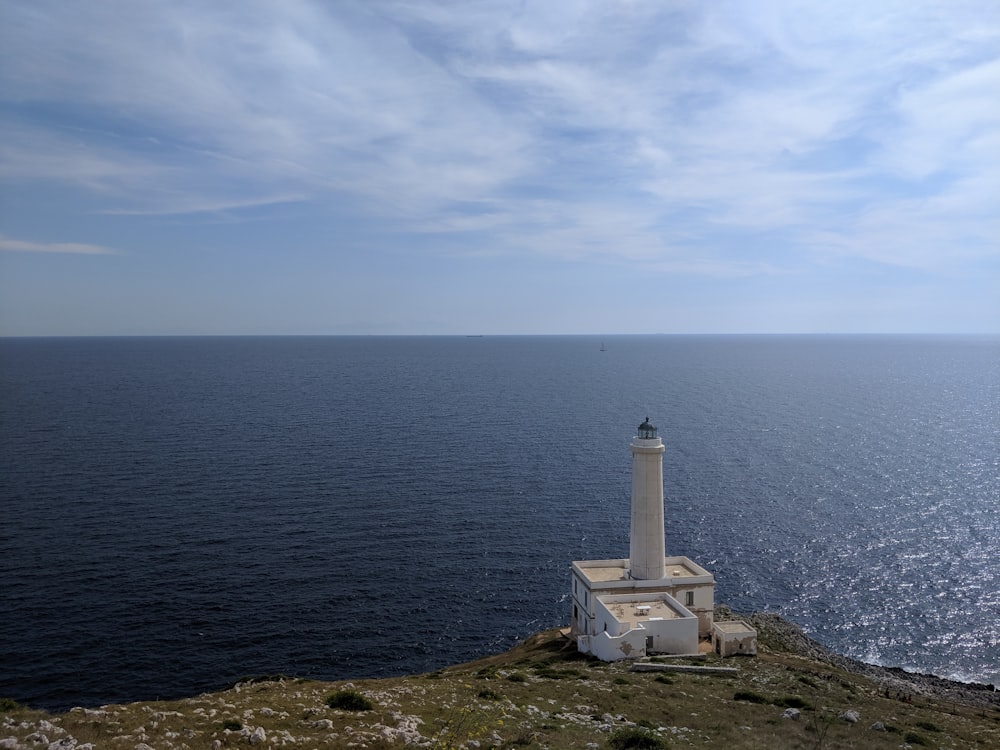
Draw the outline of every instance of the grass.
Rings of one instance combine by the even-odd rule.
[[[1000,710],[936,702],[917,697],[911,705],[888,697],[871,680],[786,651],[762,649],[759,657],[724,661],[740,668],[737,676],[724,678],[693,673],[631,673],[627,663],[606,664],[583,659],[556,630],[535,635],[511,651],[425,675],[335,683],[281,678],[240,683],[224,691],[179,700],[116,705],[52,715],[0,700],[0,740],[11,736],[20,744],[46,720],[60,731],[47,731],[50,742],[69,737],[101,747],[133,747],[141,743],[157,748],[210,747],[216,739],[223,748],[247,747],[247,734],[262,726],[268,738],[262,745],[315,749],[353,745],[379,750],[405,747],[418,733],[432,748],[463,747],[477,741],[482,748],[575,748],[595,744],[601,749],[675,747],[746,749],[799,748],[897,750],[902,742],[962,749],[1000,747]],[[836,718],[847,709],[861,712],[861,721],[853,725]],[[803,711],[798,721],[781,718],[786,705]],[[877,720],[888,729],[881,732],[868,729]],[[723,663],[710,655],[705,664]]]

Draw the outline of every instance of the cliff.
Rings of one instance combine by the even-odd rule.
[[[423,675],[336,683],[280,677],[246,680],[226,690],[185,699],[75,709],[57,716],[3,702],[0,718],[0,748],[123,749],[259,747],[357,748],[655,748],[660,747],[799,748],[1000,747],[1000,695],[989,686],[964,684],[863,664],[831,653],[776,615],[757,614],[743,617],[759,629],[759,656],[726,659],[723,666],[739,668],[735,675],[632,671],[629,663],[608,664],[582,657],[557,629],[537,634],[508,652]],[[697,664],[721,664],[711,655]]]

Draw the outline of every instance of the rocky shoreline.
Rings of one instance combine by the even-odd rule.
[[[759,612],[743,615],[720,608],[719,614],[744,620],[762,634],[762,645],[773,650],[788,652],[856,674],[866,677],[877,682],[888,697],[897,696],[917,695],[941,701],[985,708],[1000,708],[1000,693],[991,685],[979,683],[964,683],[928,674],[909,672],[900,668],[877,666],[835,653],[805,634],[799,627],[776,614]]]

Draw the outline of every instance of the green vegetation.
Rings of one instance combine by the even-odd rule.
[[[798,696],[786,696],[775,701],[774,704],[779,706],[800,709],[807,709],[811,710],[812,706],[809,702]]]
[[[329,696],[326,701],[328,707],[335,709],[350,711],[371,711],[375,707],[371,700],[356,690],[341,690]]]
[[[614,750],[657,750],[668,747],[664,740],[648,730],[637,728],[626,728],[614,732],[608,740],[608,746]]]
[[[535,635],[509,652],[417,676],[333,683],[283,678],[240,682],[227,690],[184,699],[76,709],[56,716],[7,701],[0,701],[0,739],[12,738],[18,746],[29,746],[31,733],[40,732],[53,742],[69,738],[98,747],[211,747],[216,741],[224,748],[247,747],[254,732],[267,736],[258,746],[317,749],[353,746],[381,750],[419,746],[438,748],[560,749],[565,748],[726,748],[730,750],[769,750],[773,748],[897,750],[903,744],[976,750],[1000,746],[1000,701],[967,704],[951,700],[935,700],[914,689],[912,702],[892,697],[878,681],[793,648],[786,635],[762,634],[788,646],[762,649],[758,657],[723,660],[710,654],[697,663],[739,667],[739,673],[729,677],[683,672],[631,672],[629,662],[607,664],[582,658],[569,641],[554,630]],[[859,713],[860,721],[852,723],[840,718],[847,710]],[[789,707],[801,712],[797,720],[782,717]]]

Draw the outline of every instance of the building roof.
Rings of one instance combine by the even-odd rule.
[[[713,628],[717,629],[720,633],[731,634],[751,634],[756,635],[756,630],[752,628],[742,621],[714,621]]]
[[[665,557],[666,576],[661,579],[646,581],[628,578],[629,559],[574,561],[573,566],[591,585],[595,584],[627,581],[631,584],[638,584],[666,586],[676,586],[688,583],[715,583],[712,574],[688,558],[681,556]]]
[[[625,602],[598,597],[616,619],[620,622],[639,622],[653,620],[677,619],[683,616],[665,601],[664,594],[658,598],[650,597],[643,597]]]

